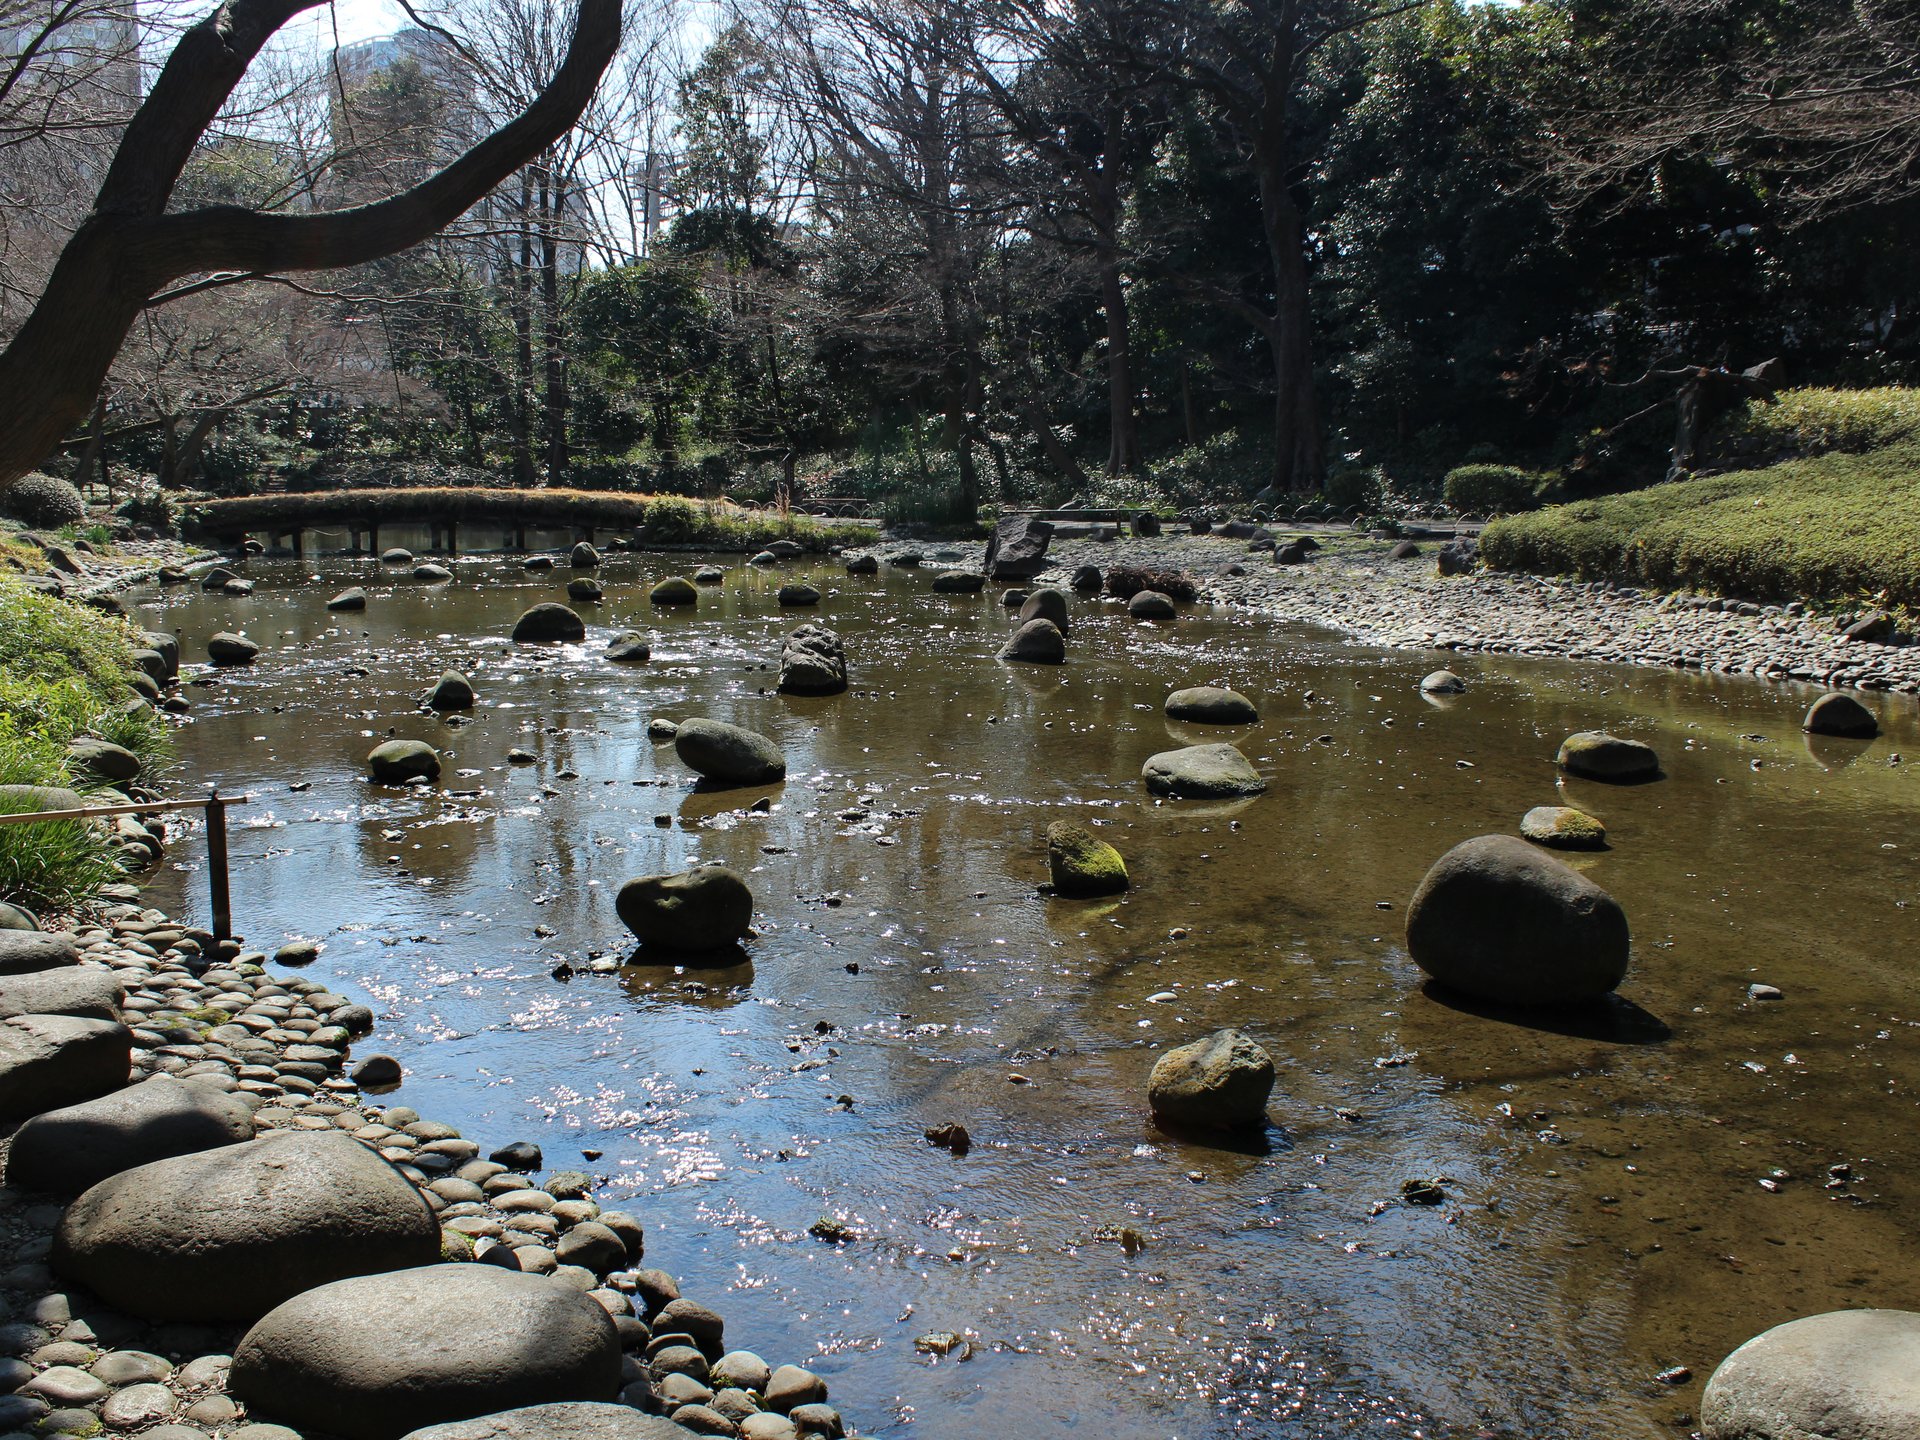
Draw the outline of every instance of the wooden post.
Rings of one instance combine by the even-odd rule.
[[[451,559],[457,556],[457,521],[449,519],[446,523],[446,552]]]
[[[296,527],[291,533],[291,544],[295,559],[299,559],[304,551],[304,529]]]
[[[379,527],[377,522],[371,522],[367,530],[367,554],[376,557],[380,554],[379,537]]]
[[[232,939],[232,929],[226,820],[227,801],[215,790],[210,793],[206,802],[210,904],[212,915],[211,928],[216,940]]]

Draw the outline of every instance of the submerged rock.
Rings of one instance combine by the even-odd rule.
[[[586,541],[580,541],[572,548],[569,559],[570,567],[576,569],[591,569],[599,567],[602,562],[602,557],[592,544]]]
[[[1211,685],[1181,689],[1170,694],[1165,702],[1165,713],[1170,719],[1197,724],[1235,725],[1256,723],[1259,719],[1257,708],[1247,697],[1231,689]]]
[[[702,952],[723,949],[746,938],[752,922],[753,896],[745,880],[736,872],[722,865],[708,865],[678,874],[642,877],[627,881],[616,895],[616,910],[622,922],[642,943],[670,951]]]
[[[849,576],[875,576],[879,570],[878,558],[870,554],[861,554],[847,557],[844,569]]]
[[[702,718],[680,721],[673,740],[680,760],[706,778],[730,784],[761,784],[785,779],[785,759],[776,743],[767,737],[743,727]]]
[[[1063,664],[1065,659],[1065,636],[1051,621],[1043,618],[1036,618],[1027,621],[1012,635],[998,653],[998,658],[1005,661],[1056,665]]]
[[[1406,926],[1407,951],[1422,970],[1444,985],[1495,1004],[1529,1007],[1561,1006],[1595,1000],[1613,991],[1627,974],[1630,931],[1623,910],[1607,892],[1564,864],[1514,836],[1492,835],[1466,841],[1450,850],[1429,870],[1409,904]]]
[[[1267,789],[1267,783],[1239,750],[1226,742],[1186,747],[1154,755],[1143,765],[1142,776],[1150,794],[1185,799],[1221,799],[1260,795]]]
[[[1871,739],[1879,735],[1879,725],[1873,713],[1853,696],[1840,692],[1829,692],[1815,702],[1806,713],[1802,729],[1811,734],[1848,738]]]
[[[984,588],[986,576],[977,573],[960,571],[946,571],[936,576],[932,588],[935,593],[948,594],[979,594]]]
[[[396,565],[411,565],[415,558],[412,552],[400,547],[393,547],[384,551],[380,557],[383,564]]]
[[[780,663],[779,689],[784,693],[807,695],[835,694],[845,690],[848,684],[847,664],[842,640],[834,631],[816,624],[805,624],[794,630],[783,641]]]
[[[698,602],[698,591],[692,582],[682,577],[670,577],[655,584],[649,592],[650,603],[663,607],[696,606]]]
[[[1049,825],[1046,836],[1050,879],[1055,892],[1068,898],[1091,898],[1119,893],[1129,888],[1129,878],[1124,859],[1116,848],[1099,838],[1087,827],[1073,822],[1059,821]]]
[[[230,1390],[253,1411],[350,1440],[391,1440],[422,1427],[467,1420],[476,1414],[555,1402],[606,1400],[618,1391],[621,1375],[620,1335],[607,1311],[576,1287],[490,1265],[433,1264],[342,1279],[296,1295],[261,1318],[235,1347]]]
[[[532,572],[543,572],[550,571],[555,568],[555,559],[549,555],[534,555],[528,557],[523,563],[523,569]]]
[[[553,602],[545,602],[529,608],[517,620],[512,632],[512,640],[523,643],[555,642],[572,643],[584,640],[586,632],[585,623],[578,614],[566,606]]]
[[[1606,830],[1602,823],[1590,815],[1573,807],[1553,806],[1538,806],[1525,813],[1520,824],[1520,833],[1526,839],[1551,848],[1569,850],[1601,850],[1606,848]]]
[[[1659,759],[1652,748],[1641,742],[1600,732],[1581,732],[1570,736],[1564,741],[1556,757],[1557,765],[1570,773],[1584,778],[1617,783],[1625,783],[1656,778],[1660,773]]]
[[[1276,1076],[1272,1057],[1258,1043],[1237,1029],[1223,1029],[1198,1041],[1168,1051],[1154,1065],[1148,1088],[1150,1106],[1157,1119],[1176,1127],[1232,1132],[1264,1129],[1266,1122],[1266,1109]]]
[[[366,591],[359,587],[351,587],[340,592],[327,602],[326,608],[330,611],[363,611],[367,608],[368,600]]]
[[[717,585],[724,582],[724,573],[720,568],[709,565],[701,567],[694,572],[693,579],[697,585]]]
[[[399,785],[417,778],[436,780],[441,772],[441,762],[437,752],[426,742],[396,739],[384,742],[369,753],[367,760],[372,778],[380,784]]]
[[[569,599],[576,603],[600,603],[604,598],[604,591],[597,581],[587,578],[576,578],[569,581],[567,591]]]
[[[1920,1313],[1886,1309],[1854,1309],[1809,1316],[1776,1326],[1739,1347],[1714,1371],[1699,1405],[1703,1431],[1710,1440],[1910,1440],[1920,1433]]]
[[[821,598],[821,592],[812,585],[801,583],[791,583],[780,587],[776,595],[777,602],[780,606],[788,608],[805,608],[819,605]]]
[[[649,637],[635,631],[627,631],[613,638],[604,652],[604,657],[610,661],[625,663],[647,663],[651,657],[651,646]]]
[[[1430,673],[1421,681],[1420,688],[1423,693],[1432,694],[1463,694],[1467,687],[1461,677],[1449,670],[1442,669]]]

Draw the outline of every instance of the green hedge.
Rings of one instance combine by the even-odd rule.
[[[1783,391],[1773,400],[1751,402],[1742,414],[1729,420],[1723,444],[1734,453],[1767,452],[1770,458],[1781,455],[1810,456],[1834,452],[1863,453],[1909,443],[1920,443],[1920,388],[1882,387],[1856,390],[1802,389]]]
[[[1861,454],[1837,453],[1719,476],[1656,485],[1636,492],[1562,505],[1495,521],[1482,536],[1481,553],[1495,567],[1590,578],[1622,578],[1664,587],[1693,587],[1766,600],[1835,600],[1883,593],[1891,602],[1920,607],[1920,442]]]
[[[1470,464],[1453,469],[1445,475],[1443,493],[1446,504],[1461,512],[1473,514],[1511,513],[1537,508],[1543,498],[1557,488],[1557,477],[1500,464]]]

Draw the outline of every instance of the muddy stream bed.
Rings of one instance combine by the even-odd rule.
[[[563,595],[567,570],[529,576],[511,558],[463,558],[454,585],[427,588],[365,560],[249,561],[255,595],[134,594],[137,623],[179,632],[190,663],[217,629],[241,629],[266,648],[257,666],[194,688],[171,788],[253,792],[233,835],[236,926],[260,949],[299,935],[325,942],[313,977],[375,1006],[381,1024],[359,1050],[397,1055],[408,1079],[392,1097],[492,1145],[523,1137],[607,1180],[599,1196],[646,1221],[649,1258],[727,1316],[729,1343],[812,1365],[863,1432],[916,1437],[1523,1436],[1536,1440],[1685,1434],[1706,1376],[1731,1347],[1780,1320],[1848,1305],[1920,1306],[1916,836],[1920,731],[1908,702],[1872,697],[1886,731],[1875,743],[1810,742],[1797,727],[1812,690],[1663,672],[1461,656],[1466,695],[1429,701],[1417,681],[1446,657],[1371,649],[1217,610],[1150,627],[1111,602],[1079,603],[1064,668],[996,664],[1008,621],[995,596],[940,597],[911,569],[851,580],[833,567],[729,568],[695,612],[648,612],[645,588],[689,557],[610,556],[584,647],[512,646],[504,638],[522,608]],[[1405,904],[1427,866],[1451,845],[1563,800],[1604,819],[1614,848],[1573,862],[1619,898],[1634,929],[1633,969],[1613,1009],[1544,1025],[1473,1013],[1426,991],[1402,944]],[[760,932],[744,965],[701,971],[604,963],[630,954],[612,899],[624,879],[721,859],[750,877]],[[1255,1034],[1279,1063],[1271,1129],[1255,1153],[1173,1139],[1146,1118],[1145,1079],[1160,1049],[1230,1024]],[[703,794],[646,722],[698,713],[764,730],[786,749],[786,784]],[[1233,737],[1273,783],[1266,796],[1228,807],[1151,801],[1138,770],[1156,750]],[[1091,822],[1127,856],[1135,888],[1117,903],[1047,899],[1043,829],[1059,817]],[[774,694],[779,636],[806,617],[840,630],[854,671],[850,694],[802,701]],[[1556,778],[1559,739],[1595,727],[1653,743],[1667,778],[1629,789]],[[1169,689],[1216,681],[1254,697],[1264,722],[1233,735],[1170,724],[1159,710]],[[448,756],[441,784],[422,791],[372,787],[363,756],[387,735],[430,740]],[[199,840],[176,844],[153,900],[184,920],[207,918]],[[416,706],[443,667],[467,672],[481,697],[469,723],[451,726]],[[631,625],[656,635],[649,666],[603,660],[606,638]],[[780,611],[774,589],[804,575],[827,593],[818,613]],[[956,1120],[974,1136],[964,1158],[926,1144],[923,1129]],[[1443,1205],[1403,1204],[1403,1181],[1438,1176]],[[364,616],[322,608],[347,583],[371,588]],[[965,1336],[953,1355],[920,1354],[917,1336]],[[854,1237],[837,1244],[808,1234],[826,1216]]]

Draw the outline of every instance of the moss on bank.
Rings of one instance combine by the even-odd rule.
[[[1495,567],[1588,578],[1619,578],[1662,587],[1693,587],[1760,600],[1839,600],[1868,596],[1920,608],[1920,438],[1858,453],[1842,450],[1726,475],[1674,482],[1616,496],[1561,505],[1493,522],[1482,537],[1482,554]],[[1875,433],[1899,433],[1900,422],[1889,403],[1873,426]]]
[[[136,633],[119,619],[0,580],[0,785],[50,786],[87,792],[99,782],[69,771],[66,748],[78,735],[96,735],[134,751],[149,775],[168,755],[170,736],[159,717],[127,714]],[[69,908],[89,898],[101,885],[124,877],[104,827],[60,823],[0,826],[0,898],[37,910]],[[0,794],[0,812],[14,813],[45,808],[35,796]]]

